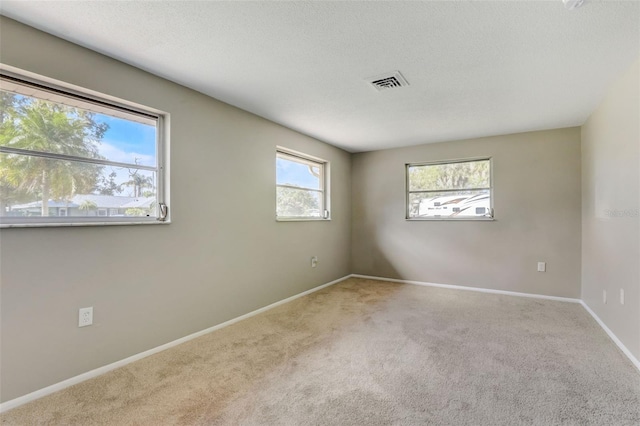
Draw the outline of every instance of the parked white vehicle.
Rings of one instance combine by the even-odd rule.
[[[450,217],[454,218],[471,217],[482,217],[491,215],[491,202],[489,193],[482,193],[480,194],[460,194],[444,196],[439,196],[422,200],[419,205],[418,217]]]
[[[420,202],[418,215],[421,217],[450,216],[458,210],[456,207],[469,198],[471,195],[464,195],[456,194],[458,195],[442,196],[426,199],[425,199]]]
[[[455,217],[491,217],[492,213],[490,195],[489,193],[483,193],[468,198],[457,207],[457,211],[451,216]]]

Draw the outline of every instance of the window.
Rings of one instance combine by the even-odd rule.
[[[24,77],[4,70],[0,74],[0,226],[36,226],[82,224],[135,223],[165,221],[167,210],[164,200],[163,116],[158,113]]]
[[[493,218],[491,176],[491,159],[460,160],[434,163],[406,164],[407,192],[407,219],[489,219]]]
[[[328,162],[299,153],[279,148],[276,154],[276,215],[278,220],[321,220],[330,218],[328,204],[327,188]]]

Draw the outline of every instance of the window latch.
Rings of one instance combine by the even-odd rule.
[[[168,214],[168,206],[164,203],[160,203],[159,206],[159,215],[158,220],[165,222]]]
[[[328,219],[329,217],[329,212],[328,210],[324,210],[324,214],[323,215],[324,219]]]

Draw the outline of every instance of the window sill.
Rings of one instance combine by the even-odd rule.
[[[449,221],[453,222],[460,221],[494,221],[497,220],[493,217],[489,217],[467,218],[449,218],[445,217],[441,218],[437,218],[404,218],[408,222],[433,221]]]
[[[281,218],[279,217],[275,219],[278,222],[304,222],[308,221],[315,222],[327,222],[331,221],[331,218]]]
[[[44,222],[36,223],[0,223],[0,229],[19,228],[34,228],[67,227],[82,227],[105,226],[115,226],[146,225],[158,225],[171,224],[170,220],[163,221],[153,220],[147,221],[116,221],[94,222],[58,222],[42,223]]]

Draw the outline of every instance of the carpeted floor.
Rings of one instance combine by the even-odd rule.
[[[10,411],[0,416],[4,425],[42,424],[167,425],[182,424],[215,425],[630,425],[640,425],[640,375],[581,306],[576,304],[365,280],[353,278],[277,308]]]

